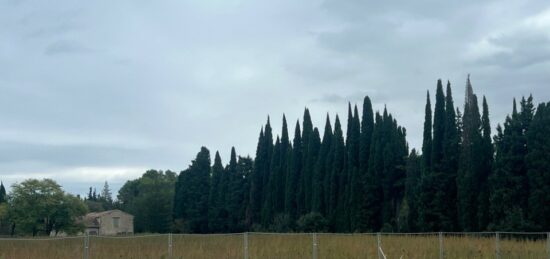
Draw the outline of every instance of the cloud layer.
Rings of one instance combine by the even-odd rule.
[[[550,4],[546,1],[463,1],[452,3],[431,0],[386,2],[349,0],[259,1],[236,0],[230,1],[98,1],[88,2],[58,1],[54,4],[17,0],[0,3],[0,141],[0,179],[8,185],[29,177],[47,176],[62,182],[66,189],[75,193],[86,193],[88,185],[100,187],[106,179],[115,187],[143,172],[147,168],[183,170],[203,144],[227,159],[231,145],[242,155],[253,154],[259,129],[270,114],[277,133],[281,125],[280,119],[285,112],[292,126],[306,106],[310,107],[315,125],[322,129],[325,114],[345,116],[348,101],[360,104],[365,94],[371,96],[377,111],[386,106],[407,129],[411,147],[420,147],[425,90],[434,90],[437,79],[450,80],[453,86],[456,105],[461,106],[466,75],[470,72],[476,93],[488,96],[494,126],[511,110],[512,98],[532,93],[537,101],[550,100]]]

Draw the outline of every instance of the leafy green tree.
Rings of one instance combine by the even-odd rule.
[[[77,217],[84,215],[87,209],[81,200],[73,196],[65,193],[57,183],[50,179],[38,180],[34,179],[30,179],[17,184],[12,185],[10,196],[8,211],[8,216],[10,220],[16,227],[16,232],[23,234],[42,235],[48,235],[53,232],[56,233],[60,231],[71,233],[79,232],[84,228],[76,222]]]
[[[134,215],[134,231],[138,233],[142,232],[157,233],[167,233],[172,230],[173,218],[172,212],[173,210],[174,194],[176,178],[176,173],[169,171],[148,170],[138,179],[127,181],[120,189],[117,197],[120,209]]]
[[[320,213],[316,212],[311,212],[302,216],[297,222],[298,230],[301,232],[311,233],[318,232],[327,232],[328,230],[328,222]]]

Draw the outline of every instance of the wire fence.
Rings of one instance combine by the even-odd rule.
[[[121,236],[85,236],[50,238],[0,238],[0,259],[23,258],[35,259],[46,258],[81,258],[85,259],[114,258],[134,258],[195,259],[208,258],[247,259],[266,258],[333,259],[376,258],[380,259],[395,258],[541,258],[550,259],[550,233],[498,232],[478,232],[474,233],[454,232],[419,233],[362,233],[346,234],[324,233],[268,233],[249,232],[234,234],[168,234]]]

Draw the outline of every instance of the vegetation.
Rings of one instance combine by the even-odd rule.
[[[550,229],[550,222],[543,215],[549,212],[550,194],[550,165],[545,157],[550,156],[550,104],[541,103],[535,110],[532,97],[522,98],[519,111],[514,101],[512,113],[492,137],[488,103],[485,97],[478,100],[468,76],[463,113],[454,105],[450,81],[444,89],[441,79],[437,83],[433,112],[429,92],[426,101],[422,153],[408,147],[405,128],[401,127],[385,106],[382,112],[373,112],[370,97],[365,97],[360,116],[357,106],[348,105],[347,125],[344,133],[338,114],[332,125],[328,114],[322,135],[312,123],[309,109],[305,109],[302,122],[296,122],[292,143],[288,134],[287,122],[284,114],[281,135],[274,135],[269,118],[259,134],[256,156],[246,167],[238,167],[234,147],[229,165],[224,167],[217,152],[211,168],[209,150],[203,147],[189,168],[180,173],[175,185],[174,211],[175,231],[189,233],[217,233],[241,231],[305,231],[304,224],[329,232],[379,232],[458,231],[545,231]],[[225,225],[231,217],[232,227]],[[226,197],[239,197],[227,201]]]
[[[83,226],[77,223],[76,218],[83,215],[87,212],[85,204],[77,197],[64,193],[60,186],[54,181],[49,179],[40,180],[30,179],[18,184],[14,184],[11,191],[8,202],[5,216],[11,224],[11,233],[39,235],[48,235],[52,233],[64,232],[69,234],[73,234],[83,230]]]
[[[286,234],[248,233],[248,258],[313,258],[314,248],[319,259],[332,259],[377,258],[378,250],[378,243],[376,234],[317,234],[317,246],[312,245],[314,240],[312,234]],[[445,258],[494,258],[498,252],[502,258],[548,258],[544,236],[530,236],[516,235],[512,238],[505,236],[501,237],[498,249],[495,234],[485,234],[446,234],[442,236],[442,249]],[[90,236],[88,254],[89,258],[169,258],[169,235],[147,235],[131,237],[102,237]],[[172,237],[172,258],[216,258],[239,259],[245,257],[244,234],[192,235],[174,235]],[[84,237],[73,237],[68,239],[0,240],[0,258],[81,258],[84,254]],[[382,251],[388,258],[440,258],[440,242],[437,234],[420,234],[416,235],[396,234],[382,234],[380,240]]]
[[[135,231],[162,233],[230,233],[250,231],[293,232],[332,232],[349,233],[364,232],[515,231],[549,231],[550,217],[540,216],[550,214],[550,161],[550,103],[541,103],[535,108],[532,97],[522,98],[518,105],[514,99],[511,113],[492,135],[488,100],[476,96],[468,76],[463,111],[455,107],[450,82],[437,81],[434,107],[429,91],[426,98],[422,150],[409,150],[406,133],[386,107],[381,111],[374,111],[369,96],[365,97],[359,114],[358,106],[349,104],[345,130],[337,114],[333,122],[327,114],[323,132],[313,125],[309,108],[304,110],[302,122],[297,121],[291,137],[284,114],[281,135],[274,135],[269,116],[260,131],[255,157],[240,157],[232,147],[229,164],[225,165],[217,151],[212,165],[210,150],[203,146],[188,168],[179,173],[150,170],[138,179],[127,181],[114,201],[107,181],[99,195],[92,187],[84,201],[90,212],[118,208],[135,215]],[[0,183],[0,232],[8,227],[22,234],[48,234],[52,231],[74,232],[78,229],[73,219],[86,211],[79,199],[64,193],[56,183],[50,180],[28,180],[13,186],[8,196]]]

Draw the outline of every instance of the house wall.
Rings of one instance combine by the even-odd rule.
[[[120,211],[114,211],[108,214],[103,215],[99,218],[100,222],[100,226],[99,233],[101,235],[107,235],[128,234],[133,234],[134,230],[133,221],[133,216],[127,214]],[[119,219],[118,228],[114,226],[114,218],[118,217]]]

